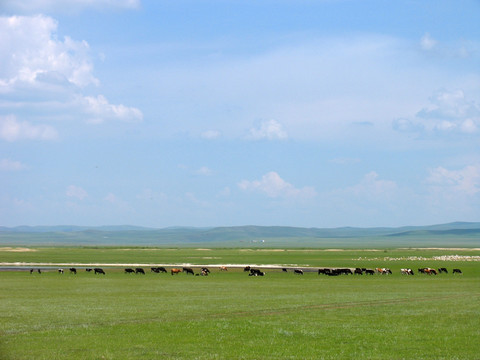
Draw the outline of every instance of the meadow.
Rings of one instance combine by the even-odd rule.
[[[14,359],[479,359],[480,349],[480,261],[470,261],[478,258],[480,251],[464,249],[448,250],[400,249],[326,251],[319,249],[200,249],[186,248],[41,247],[28,251],[9,251],[14,249],[0,249],[0,263],[34,263],[45,270],[41,274],[24,271],[0,271],[0,305],[1,321],[0,359]],[[273,268],[274,265],[315,270],[319,267],[390,267],[393,275],[349,275],[330,277],[307,271],[303,276]],[[123,274],[124,264],[140,264],[148,271],[150,265],[175,265],[190,264],[198,273],[198,266],[209,265],[211,273],[208,277],[149,273],[145,275]],[[426,266],[435,268],[446,267],[450,273],[434,276],[422,275],[406,276],[399,273],[405,267],[415,269]],[[261,266],[267,272],[265,277],[249,277],[240,267],[245,264]],[[80,264],[78,275],[59,274],[57,264]],[[95,275],[82,269],[89,264],[102,264],[107,275]],[[463,275],[452,275],[452,268],[462,268]],[[219,271],[217,265],[229,265],[229,271]]]

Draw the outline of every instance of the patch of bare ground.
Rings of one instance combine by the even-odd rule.
[[[1,246],[0,251],[7,252],[33,252],[38,251],[35,249],[19,247],[14,248],[12,247],[2,247]]]

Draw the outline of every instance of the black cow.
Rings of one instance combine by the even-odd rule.
[[[94,269],[88,268],[86,270],[85,268],[86,272],[90,272]]]
[[[282,272],[287,272],[287,268],[282,268]]]
[[[452,273],[454,274],[459,273],[457,274],[462,274],[462,271],[461,270],[457,268],[458,269],[453,269]]]
[[[95,276],[97,274],[101,274],[105,275],[105,273],[103,269],[99,268],[94,268],[94,272]]]
[[[372,269],[366,269],[365,272],[365,274],[370,275],[374,275],[375,273],[376,272]]]
[[[65,273],[64,272],[64,270],[62,269],[58,269],[58,273],[61,274]]]
[[[70,274],[75,274],[76,276],[77,272],[76,268],[69,268]]]
[[[194,275],[194,272],[192,268],[188,268],[184,267],[183,270],[186,274],[190,274]]]
[[[135,274],[140,274],[138,273],[145,275],[144,269],[142,268],[135,268]]]
[[[343,268],[339,269],[336,269],[339,273],[340,274],[346,275],[353,274],[352,270],[348,268]]]
[[[354,270],[354,274],[357,275],[363,275],[363,272],[361,268],[357,268]]]
[[[250,266],[246,266],[243,271],[246,272],[251,270],[251,267]]]
[[[294,274],[303,275],[304,274],[302,270],[300,269],[294,269]]]
[[[265,274],[265,272],[263,272],[257,269],[250,269],[249,277],[250,276],[264,276]]]
[[[38,274],[41,274],[41,269],[37,269]]]
[[[165,273],[167,273],[167,269],[166,271],[165,267],[152,267],[151,270],[151,272],[160,273],[160,272]]]
[[[444,267],[440,268],[439,267],[438,272],[439,274],[444,273],[448,273],[447,269]]]
[[[124,271],[125,273],[130,274],[135,273],[135,270],[131,268],[126,268]]]

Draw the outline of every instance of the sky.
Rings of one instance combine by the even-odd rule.
[[[480,17],[480,0],[409,0],[241,0],[0,0],[0,226],[37,225],[134,225],[150,227],[268,225],[312,227],[428,225],[456,221],[480,221]]]

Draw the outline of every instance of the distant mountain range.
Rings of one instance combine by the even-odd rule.
[[[36,226],[0,227],[0,244],[47,245],[61,245],[160,246],[222,246],[266,246],[320,247],[329,246],[363,246],[367,244],[378,246],[411,246],[424,245],[480,247],[480,222],[455,222],[451,223],[426,226],[382,227],[363,228],[351,227],[327,228],[311,228],[276,226],[243,226],[202,228],[188,227],[172,227],[159,229],[134,226],[101,226],[97,227],[79,226]]]

